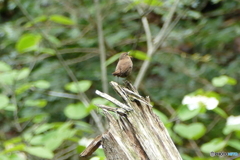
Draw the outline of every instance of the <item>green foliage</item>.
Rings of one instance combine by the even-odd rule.
[[[230,140],[227,142],[229,146],[230,146],[238,150],[240,150],[240,141],[236,139],[231,139],[233,140]]]
[[[0,62],[0,70],[1,72],[10,71],[11,70],[11,66],[1,61]]]
[[[83,80],[76,83],[74,82],[71,82],[65,85],[65,89],[75,93],[84,92],[88,90],[92,84],[92,82],[87,80]]]
[[[1,103],[0,105],[0,109],[4,108],[9,104],[9,100],[7,96],[3,95],[0,95],[0,99]]]
[[[33,100],[30,99],[25,101],[25,106],[30,107],[45,107],[47,105],[47,101],[43,99]]]
[[[150,58],[146,55],[147,54],[141,51],[136,50],[132,50],[131,52],[130,50],[130,55],[137,59],[142,60],[149,60]]]
[[[237,125],[229,125],[225,126],[224,130],[223,131],[224,134],[227,135],[234,131],[238,131],[239,133],[240,129],[240,124],[235,124]]]
[[[41,147],[26,147],[25,150],[27,152],[30,154],[34,155],[38,157],[50,159],[54,157],[54,156],[53,152],[52,152],[45,148]]]
[[[88,113],[87,108],[85,108],[83,104],[79,103],[75,104],[69,104],[64,110],[65,115],[69,118],[74,119],[81,119],[87,116],[88,116],[89,112]]]
[[[227,118],[228,116],[226,112],[222,109],[218,107],[212,110],[219,115],[224,118]]]
[[[50,87],[50,83],[47,81],[43,80],[40,80],[33,82],[32,85],[38,88],[43,89],[48,89]]]
[[[153,108],[154,113],[156,114],[165,125],[168,123],[169,123],[167,116],[165,115],[161,112]]]
[[[200,138],[205,134],[206,130],[206,129],[202,123],[193,123],[189,125],[181,124],[176,124],[174,127],[174,131],[183,137],[191,140],[196,140]]]
[[[211,142],[206,143],[201,146],[201,150],[205,153],[209,153],[208,154],[213,151],[215,152],[220,151],[225,147],[226,143],[223,139],[220,138],[216,138],[210,141]]]
[[[89,160],[105,160],[105,157],[102,157],[98,156],[97,157],[93,157]]]
[[[20,53],[22,53],[32,51],[36,51],[38,48],[38,46],[42,38],[41,35],[37,34],[36,35],[34,34],[24,34],[24,36],[23,34],[16,45],[16,50]]]
[[[57,23],[67,25],[73,25],[74,23],[72,20],[64,16],[60,15],[51,15],[49,18],[49,20],[54,22]]]
[[[212,84],[216,87],[222,87],[227,84],[232,85],[236,85],[237,81],[233,78],[223,75],[223,76],[218,77],[214,77],[212,80]]]
[[[185,105],[181,105],[178,109],[177,111],[179,119],[183,121],[191,119],[200,113],[202,109],[204,109],[203,107],[199,107],[199,108],[193,110],[189,110],[189,108]]]
[[[108,66],[119,59],[120,54],[115,54],[115,55],[111,57],[108,59],[107,60],[105,64],[107,68],[107,66]]]

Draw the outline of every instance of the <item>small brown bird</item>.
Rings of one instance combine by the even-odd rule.
[[[115,76],[120,77],[124,77],[122,78],[129,76],[132,70],[133,64],[131,60],[131,58],[127,52],[125,52],[121,54],[117,65],[115,71],[116,72],[111,73]]]

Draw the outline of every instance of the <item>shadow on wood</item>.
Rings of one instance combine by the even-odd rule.
[[[149,97],[145,98],[139,95],[138,91],[127,81],[125,81],[125,87],[119,85],[115,82],[110,82],[113,87],[117,93],[121,96],[125,103],[120,102],[114,98],[106,94],[96,90],[96,94],[116,104],[120,108],[115,108],[99,104],[96,105],[102,109],[109,122],[109,128],[107,132],[95,138],[93,142],[79,155],[83,157],[91,155],[102,143],[106,158],[109,160],[176,160],[180,160],[182,159],[178,151],[170,137],[163,123],[159,119],[153,112]],[[110,114],[110,112],[114,112],[116,114]]]

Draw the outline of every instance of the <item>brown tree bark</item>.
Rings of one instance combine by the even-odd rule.
[[[102,144],[105,154],[108,160],[180,160],[182,159],[178,151],[170,137],[167,130],[164,125],[157,116],[153,113],[152,108],[149,97],[143,98],[145,97],[140,96],[136,89],[127,81],[125,83],[125,87],[119,85],[115,82],[111,82],[111,84],[116,91],[122,98],[124,100],[124,104],[120,102],[114,98],[106,94],[96,90],[96,94],[116,104],[120,108],[115,108],[99,104],[96,105],[102,109],[109,122],[109,130],[105,133],[97,137],[81,155],[83,157],[88,155],[94,151],[100,144]],[[110,112],[114,112],[116,114],[111,114]]]

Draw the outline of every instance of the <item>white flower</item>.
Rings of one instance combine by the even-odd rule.
[[[219,102],[216,98],[212,97],[211,98],[207,98],[206,102],[205,103],[206,107],[208,110],[212,110],[218,106]]]
[[[185,96],[182,102],[183,105],[187,105],[189,109],[189,110],[193,110],[199,108],[199,104],[197,99],[195,98],[197,97],[191,96]]]
[[[227,118],[227,125],[239,125],[240,123],[240,116],[231,116]]]
[[[206,105],[205,106],[208,110],[212,110],[212,109],[216,108],[219,103],[219,102],[216,98],[212,97],[201,96],[201,95],[196,96],[192,96],[186,95],[188,96],[185,96],[182,102],[183,105],[187,105],[189,109],[189,110],[193,110],[198,108],[202,105]]]

